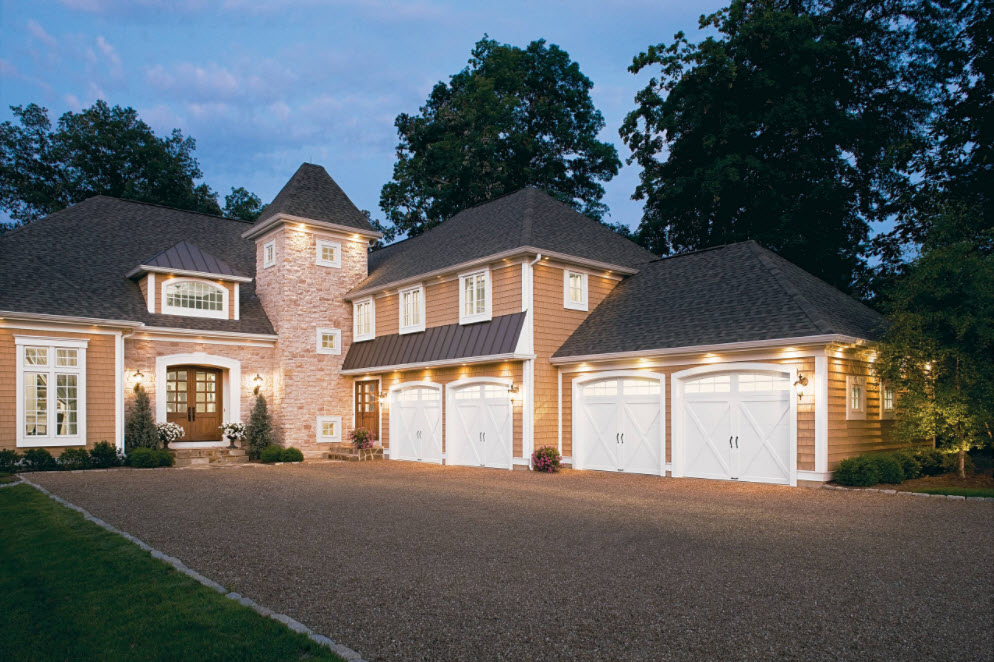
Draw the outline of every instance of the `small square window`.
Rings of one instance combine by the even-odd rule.
[[[564,307],[568,309],[588,311],[588,278],[586,273],[568,270],[564,270]]]
[[[48,347],[26,347],[24,351],[24,364],[28,366],[48,366]]]
[[[342,441],[342,416],[318,416],[316,427],[316,443],[338,443]]]
[[[846,400],[847,420],[866,420],[866,379],[862,376],[847,375],[846,380]]]
[[[263,256],[264,268],[268,268],[275,265],[275,239],[267,242],[263,245]]]
[[[340,329],[328,328],[317,328],[317,344],[316,351],[320,354],[341,354],[341,333]]]
[[[341,245],[338,243],[321,239],[316,239],[316,259],[315,261],[318,266],[334,267],[338,268],[341,267]]]

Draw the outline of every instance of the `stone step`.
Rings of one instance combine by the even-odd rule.
[[[187,466],[222,465],[241,464],[249,461],[246,450],[237,448],[233,449],[222,447],[213,447],[209,448],[168,449],[174,458],[174,466],[180,467]]]

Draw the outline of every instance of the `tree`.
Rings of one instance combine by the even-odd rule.
[[[600,201],[605,191],[600,183],[612,179],[621,165],[614,146],[596,139],[605,122],[589,96],[592,83],[557,45],[547,46],[544,40],[532,41],[525,50],[484,37],[474,47],[468,66],[444,83],[437,83],[418,115],[399,114],[395,122],[400,139],[392,180],[381,191],[380,206],[399,234],[417,235],[466,208],[534,184],[579,211],[599,220],[608,209]]]
[[[906,275],[896,283],[889,297],[889,327],[875,365],[876,372],[897,390],[895,435],[910,442],[933,436],[939,444],[959,453],[959,474],[964,478],[966,453],[972,448],[989,444],[994,440],[994,232],[977,226],[973,208],[948,207],[933,221],[920,256],[909,265]]]
[[[255,222],[261,214],[264,208],[260,198],[243,187],[232,187],[230,194],[225,196],[225,206],[223,212],[225,217]]]
[[[105,195],[213,214],[221,214],[216,193],[205,183],[196,183],[203,176],[194,154],[196,142],[176,129],[167,137],[159,138],[132,108],[110,107],[105,101],[97,101],[93,106],[78,113],[68,112],[61,116],[54,131],[45,109],[35,104],[10,107],[19,124],[7,121],[0,124],[0,206],[18,223],[29,222],[95,195]],[[234,201],[242,204],[253,196],[246,192]]]
[[[150,400],[144,388],[139,386],[133,403],[125,423],[125,444],[128,451],[138,448],[157,448],[159,444],[159,437],[150,405]]]
[[[638,235],[651,251],[667,254],[754,238],[841,289],[853,290],[865,264],[860,252],[869,235],[869,223],[891,216],[909,192],[916,158],[927,145],[926,132],[937,106],[943,70],[935,64],[934,51],[953,30],[952,9],[924,0],[733,0],[728,8],[700,19],[700,29],[715,29],[719,34],[693,44],[680,32],[671,43],[655,45],[633,59],[632,74],[659,66],[658,73],[636,97],[636,108],[626,118],[620,131],[642,173],[634,197],[646,201]]]
[[[245,438],[249,448],[250,459],[258,459],[262,450],[268,446],[275,443],[275,437],[266,399],[262,394],[258,394],[250,416],[250,420],[246,429]]]

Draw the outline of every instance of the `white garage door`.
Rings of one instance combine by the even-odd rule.
[[[756,482],[790,484],[791,444],[791,383],[788,373],[741,372],[715,373],[688,379],[683,383],[683,412],[674,412],[682,417],[684,475],[691,477],[729,479]]]
[[[663,386],[660,377],[612,376],[578,382],[576,391],[577,411],[574,417],[574,460],[577,468],[662,475],[664,471],[663,418]]]
[[[448,464],[511,469],[513,456],[512,411],[507,385],[502,383],[472,381],[468,383],[455,382],[448,386],[446,444],[446,460]]]
[[[439,463],[442,463],[442,409],[440,385],[421,382],[392,387],[390,395],[390,458],[395,459]]]

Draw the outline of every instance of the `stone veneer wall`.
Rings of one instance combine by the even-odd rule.
[[[316,443],[316,417],[324,415],[342,416],[343,442],[352,422],[352,380],[340,376],[339,371],[352,339],[352,305],[344,300],[344,295],[367,275],[367,243],[344,234],[314,233],[289,224],[257,241],[256,291],[279,337],[275,352],[274,384],[272,394],[274,420],[281,443],[308,450],[319,450],[324,447]],[[316,238],[329,239],[342,245],[341,268],[315,265]],[[316,331],[318,327],[341,329],[341,354],[317,354]],[[273,239],[276,243],[276,264],[266,270],[263,265],[263,245]]]
[[[156,357],[177,354],[200,353],[237,360],[241,363],[240,412],[233,416],[227,411],[224,415],[225,421],[240,420],[247,423],[255,400],[253,379],[257,373],[265,379],[262,391],[270,399],[268,394],[272,392],[275,355],[275,347],[264,345],[252,346],[172,341],[125,339],[125,373],[129,378],[138,369],[144,374],[143,385],[151,398],[153,413],[161,385],[155,383],[156,371]],[[134,397],[133,384],[128,378],[125,385],[126,411],[129,411]]]

